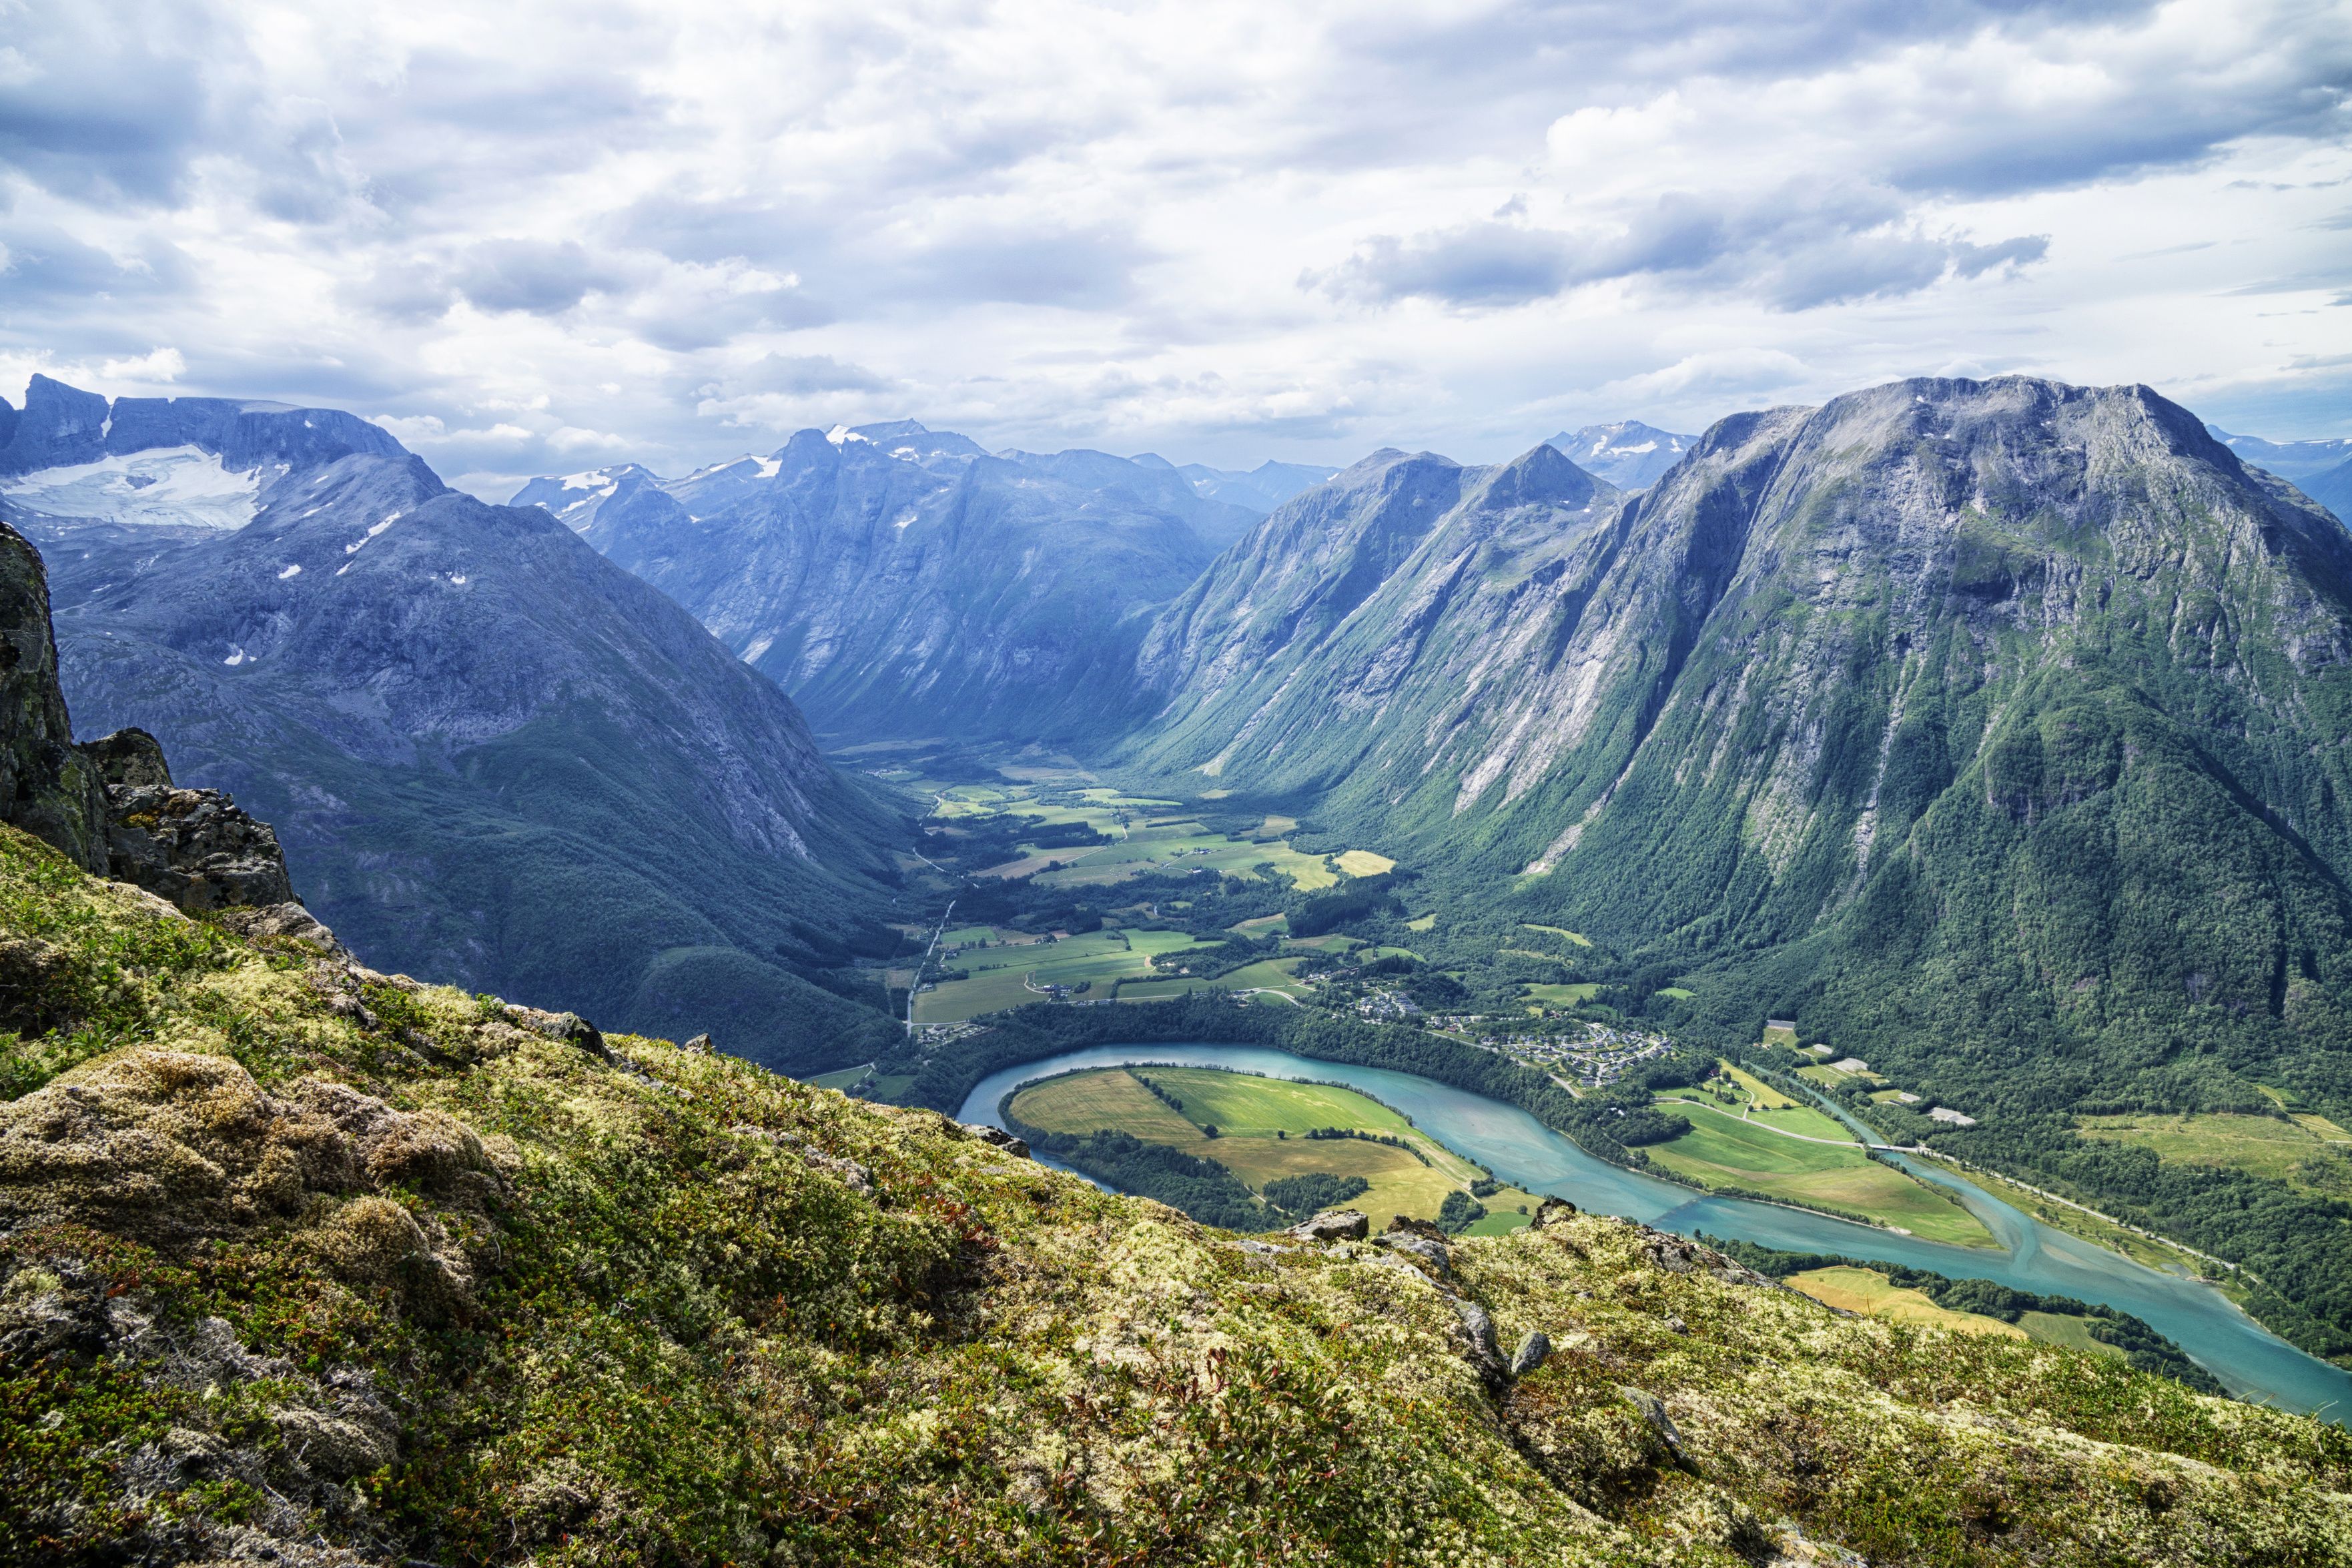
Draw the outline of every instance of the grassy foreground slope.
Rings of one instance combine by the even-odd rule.
[[[79,872],[33,839],[0,828],[6,1101],[0,1105],[0,1553],[18,1562],[582,1563],[1722,1563],[1820,1559],[1822,1541],[1885,1563],[2325,1563],[2352,1557],[2352,1436],[2307,1419],[2192,1394],[2097,1356],[1840,1317],[1688,1243],[1620,1222],[1553,1212],[1542,1227],[1456,1245],[1450,1270],[1430,1271],[1363,1243],[1252,1250],[1155,1205],[1111,1197],[981,1141],[937,1114],[860,1104],[735,1061],[628,1037],[588,1041],[564,1020],[369,971],[282,938],[248,942]],[[1537,1329],[1558,1348],[1515,1382],[1481,1346],[1476,1306],[1507,1349]]]

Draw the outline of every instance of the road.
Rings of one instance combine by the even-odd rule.
[[[922,984],[922,975],[942,936],[955,904],[955,900],[950,900],[919,963],[917,973],[909,988],[906,1024],[908,1034],[911,1038],[915,1026],[912,1016],[916,999]]]

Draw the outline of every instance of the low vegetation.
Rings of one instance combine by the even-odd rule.
[[[932,1113],[862,1104],[753,1067],[365,971],[287,940],[245,942],[83,878],[31,840],[0,829],[0,885],[18,942],[41,942],[53,1020],[0,1036],[9,1085],[0,1134],[0,1537],[40,1562],[204,1561],[891,1563],[1716,1563],[1852,1551],[1879,1563],[2317,1563],[2352,1552],[2352,1438],[2311,1420],[2199,1395],[2106,1357],[1835,1315],[1675,1237],[1572,1213],[1507,1237],[1457,1239],[1442,1274],[1363,1243],[1252,1253],[1162,1206],[1109,1195],[992,1146]],[[1540,1329],[1554,1352],[1514,1381],[1468,1325],[1489,1321],[1502,1348]]]

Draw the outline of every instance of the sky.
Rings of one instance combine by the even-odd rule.
[[[2352,0],[2019,3],[2015,0],[1432,0],[1412,3],[631,3],[0,0],[0,391],[38,372],[112,395],[245,396],[343,407],[380,421],[455,483],[500,500],[526,476],[637,460],[667,474],[780,444],[795,428],[910,416],[998,447],[1089,447],[1243,468],[1266,458],[1345,464],[1382,445],[1499,461],[1566,427],[1630,417],[1687,432],[1738,409],[1810,402],[1904,376],[2030,374],[2084,384],[2146,383],[2231,430],[2283,439],[2352,435]]]

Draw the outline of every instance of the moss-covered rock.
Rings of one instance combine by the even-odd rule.
[[[2195,1394],[2101,1357],[1843,1317],[1675,1237],[1553,1206],[1513,1237],[1452,1239],[1444,1270],[1368,1239],[1239,1238],[1051,1172],[933,1113],[864,1105],[724,1057],[609,1034],[601,1057],[526,1009],[359,968],[339,952],[284,936],[246,937],[77,871],[28,836],[0,828],[0,910],[10,940],[43,942],[58,974],[43,1033],[0,1038],[0,1538],[17,1559],[79,1563],[258,1556],[314,1563],[2326,1563],[2352,1559],[2352,1438],[2309,1419]],[[1537,1331],[1553,1351],[1513,1380],[1494,1353]]]

